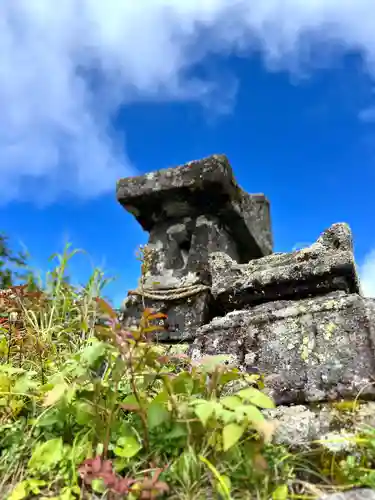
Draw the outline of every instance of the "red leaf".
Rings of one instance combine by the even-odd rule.
[[[114,310],[104,299],[100,298],[96,298],[96,302],[97,302],[102,312],[106,313],[109,317],[113,319],[117,319],[117,314]]]

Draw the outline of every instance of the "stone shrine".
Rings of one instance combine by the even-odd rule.
[[[207,323],[218,313],[210,291],[211,283],[209,257],[212,252],[223,252],[239,263],[245,263],[272,253],[272,238],[268,200],[261,194],[250,195],[242,190],[235,181],[232,170],[225,156],[213,156],[204,160],[191,162],[183,166],[162,170],[142,176],[123,179],[117,183],[117,199],[125,209],[134,215],[144,230],[149,232],[148,250],[150,254],[149,268],[144,277],[142,294],[129,294],[125,305],[127,325],[138,321],[142,308],[141,295],[145,298],[147,307],[153,307],[168,314],[168,327],[159,337],[165,340],[193,339],[197,328]]]
[[[237,184],[226,156],[213,156],[202,160],[140,176],[119,180],[117,187],[117,200],[135,216],[144,229],[150,233],[148,246],[151,256],[142,288],[130,293],[124,304],[123,323],[127,326],[138,321],[144,304],[166,313],[169,319],[159,337],[160,341],[173,342],[182,341],[191,343],[190,350],[193,360],[207,354],[228,354],[235,365],[246,371],[258,370],[264,375],[266,389],[278,405],[322,403],[348,398],[355,399],[360,391],[363,399],[375,399],[374,381],[375,377],[375,300],[362,297],[354,258],[351,232],[347,223],[332,224],[311,247],[289,253],[272,253],[272,237],[269,202],[263,194],[247,194]]]
[[[122,309],[121,321],[126,328],[139,322],[144,307],[150,307],[169,315],[157,339],[166,343],[182,342],[190,344],[189,353],[194,360],[210,354],[226,354],[230,363],[247,372],[260,372],[264,378],[265,390],[277,404],[276,410],[264,410],[265,415],[277,421],[278,425],[273,441],[299,449],[310,449],[316,439],[332,451],[352,449],[351,436],[368,425],[375,428],[375,300],[362,296],[354,258],[351,232],[348,224],[338,223],[325,230],[312,246],[289,253],[273,253],[269,202],[263,194],[248,194],[238,187],[226,156],[215,156],[137,177],[122,179],[117,183],[117,199],[149,233],[144,274],[136,291],[130,291]],[[328,497],[350,499],[375,498],[375,490],[360,489]],[[343,418],[335,404],[341,400],[360,401],[350,415]]]

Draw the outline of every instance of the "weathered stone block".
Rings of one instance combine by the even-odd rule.
[[[150,256],[148,273],[144,276],[144,287],[152,289],[173,288],[192,285],[199,283],[211,284],[208,261],[210,252],[224,251],[234,259],[239,259],[236,245],[217,217],[201,215],[195,219],[186,218],[174,224],[167,223],[156,225],[151,231],[147,247]]]
[[[359,293],[359,285],[353,253],[351,232],[348,224],[334,224],[321,235],[315,244],[305,249],[289,253],[277,253],[251,261],[246,264],[238,264],[229,256],[222,253],[214,253],[210,255],[210,267],[212,279],[212,294],[219,302],[225,312],[259,303],[281,299],[300,298],[322,294],[337,290],[341,290],[351,293]]]
[[[271,410],[261,410],[266,418],[278,422],[272,439],[275,444],[280,444],[301,450],[310,450],[318,443],[329,451],[336,452],[353,450],[360,444],[349,437],[368,431],[375,423],[375,402],[369,401],[358,401],[348,410],[339,409],[343,401],[310,405],[301,405],[279,406]]]
[[[266,389],[278,404],[314,402],[333,400],[344,398],[355,398],[360,390],[362,397],[373,398],[375,394],[373,383],[375,375],[374,326],[373,317],[369,316],[367,300],[356,294],[347,295],[343,292],[333,292],[325,296],[295,301],[279,301],[258,305],[249,310],[234,311],[221,318],[217,318],[198,330],[191,352],[193,358],[221,353],[230,354],[233,362],[243,370],[250,371],[256,367],[265,377]]]
[[[145,299],[145,306],[167,315],[167,321],[161,320],[159,324],[165,329],[155,333],[154,339],[163,342],[192,342],[195,337],[195,333],[198,328],[209,321],[210,307],[210,295],[208,291],[203,291],[191,297],[174,300],[157,300]],[[137,295],[131,295],[124,301],[124,309],[121,315],[121,321],[124,327],[137,326],[143,311],[143,303],[141,297]]]
[[[122,179],[117,182],[117,199],[126,210],[133,214],[144,229],[150,232],[157,224],[161,224],[181,222],[185,218],[195,219],[201,215],[213,215],[218,218],[236,243],[241,262],[246,262],[251,259],[267,255],[272,252],[272,237],[270,223],[269,202],[263,194],[251,195],[243,191],[236,183],[230,164],[224,155],[215,155],[198,161],[189,162],[185,165],[161,170],[141,176]]]
[[[215,217],[202,215],[195,220],[172,225],[167,229],[161,225],[155,227],[151,232],[148,246],[149,256],[149,268],[143,279],[143,287],[149,295],[165,296],[164,299],[153,299],[145,298],[145,305],[168,314],[168,328],[159,336],[162,340],[189,338],[193,335],[194,330],[206,323],[213,317],[211,311],[213,303],[209,288],[211,281],[208,264],[209,253],[220,249],[224,249],[235,258],[239,258],[234,243]],[[138,322],[142,311],[142,298],[133,296],[123,304],[125,325],[131,322]],[[201,285],[206,285],[206,290],[200,291]],[[195,288],[199,292],[189,295]],[[173,295],[183,296],[173,300]]]

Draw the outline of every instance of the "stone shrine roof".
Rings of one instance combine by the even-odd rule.
[[[144,230],[151,231],[156,224],[179,220],[186,218],[195,218],[203,214],[212,214],[217,216],[227,230],[231,233],[239,248],[244,261],[272,253],[273,245],[269,210],[269,202],[264,194],[249,194],[239,187],[234,177],[232,169],[225,155],[214,155],[204,159],[190,162],[184,165],[160,170],[140,176],[124,178],[119,180],[117,184],[117,199],[124,208],[134,215]]]

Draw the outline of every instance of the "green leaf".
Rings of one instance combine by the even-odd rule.
[[[218,383],[221,387],[232,381],[242,379],[243,377],[243,373],[241,373],[238,369],[234,368],[231,369],[219,375]]]
[[[94,478],[91,484],[92,489],[97,493],[104,493],[106,490],[107,489],[104,483],[103,479],[99,478]]]
[[[69,386],[65,394],[65,398],[67,402],[67,403],[71,403],[76,394],[77,387],[76,384],[73,384]]]
[[[220,400],[221,404],[227,408],[234,410],[237,408],[237,407],[242,405],[242,402],[240,398],[236,396],[229,396],[225,397]]]
[[[257,389],[250,387],[245,389],[240,390],[237,394],[240,398],[249,402],[252,404],[257,406],[261,408],[266,408],[270,409],[275,408],[275,404],[270,397],[263,393]]]
[[[95,339],[92,344],[85,348],[82,353],[81,355],[81,359],[86,362],[87,362],[89,366],[91,366],[103,356],[106,350],[106,345],[104,342],[100,342]]]
[[[25,369],[14,367],[9,364],[2,364],[4,365],[0,365],[0,372],[5,372],[10,375],[19,374],[25,373]]]
[[[286,484],[284,484],[277,487],[272,494],[272,500],[288,500],[288,488]]]
[[[61,418],[61,414],[59,410],[51,409],[49,411],[45,413],[39,418],[35,421],[35,425],[38,427],[44,427],[48,426],[50,427],[56,424],[62,420]]]
[[[211,401],[202,401],[202,403],[198,405],[195,406],[194,411],[195,413],[202,423],[204,427],[205,426],[207,425],[209,419],[214,415],[216,407],[216,403]]]
[[[126,458],[118,457],[113,460],[112,459],[113,467],[113,468],[116,473],[121,473],[129,464],[129,460]]]
[[[242,421],[242,416],[245,415],[249,420],[253,428],[262,435],[265,443],[270,442],[277,426],[277,422],[270,420],[266,420],[264,416],[259,409],[254,406],[250,405],[244,405],[236,409],[236,414],[240,417],[240,421]]]
[[[35,495],[39,494],[41,490],[40,488],[46,486],[47,484],[47,482],[43,480],[40,480],[32,478],[27,480],[29,481],[28,482],[29,490]]]
[[[174,423],[172,428],[169,432],[164,435],[165,439],[175,439],[183,437],[186,437],[188,434],[186,426],[187,425],[182,423],[176,422],[178,423]]]
[[[149,407],[147,412],[147,416],[148,426],[150,430],[166,422],[170,419],[170,414],[164,405],[158,402],[152,402]]]
[[[265,421],[265,417],[264,416],[259,409],[254,406],[250,405],[243,405],[236,408],[236,414],[239,415],[244,415],[254,424]]]
[[[64,455],[64,451],[62,438],[60,436],[59,438],[55,438],[42,443],[38,443],[33,452],[28,464],[29,469],[40,471],[44,471],[49,470],[54,467],[63,459]]]
[[[220,496],[224,498],[230,498],[231,483],[230,478],[226,475],[220,475],[221,480],[217,484],[217,490]]]
[[[224,451],[226,451],[236,444],[242,436],[245,430],[245,427],[235,423],[231,423],[226,425],[223,429],[223,447]]]
[[[243,380],[249,384],[249,386],[253,386],[256,382],[259,390],[259,385],[262,380],[262,375],[254,373],[250,374],[243,374]]]
[[[77,498],[80,494],[80,488],[76,487],[72,486],[74,487],[67,487],[65,488],[60,492],[58,497],[54,497],[58,500],[76,500]],[[47,500],[51,500],[49,496]]]
[[[222,407],[219,408],[221,409],[217,409],[216,412],[216,416],[226,424],[236,420],[236,416],[234,412],[226,409]]]
[[[172,378],[172,382],[173,392],[176,394],[191,394],[194,385],[194,381],[193,381],[190,373],[183,371],[182,370],[173,380]]]
[[[125,437],[120,437],[117,441],[117,445],[113,450],[116,456],[127,458],[130,458],[134,456],[139,452],[142,447],[138,440],[133,436],[127,436]]]
[[[231,500],[230,489],[231,485],[228,477],[220,474],[216,467],[206,458],[200,454],[199,458],[210,470],[216,479],[217,481],[217,489],[221,496],[225,498],[225,500]]]
[[[124,398],[121,403],[121,407],[122,407],[126,410],[131,407],[133,410],[134,412],[134,409],[139,409],[140,407],[139,403],[135,395],[133,393],[125,398]]]
[[[86,425],[92,422],[93,417],[95,416],[95,412],[93,408],[89,403],[83,402],[78,402],[75,406],[76,416],[76,420],[78,424],[82,425]]]
[[[25,393],[33,389],[38,385],[36,381],[32,380],[29,374],[25,374],[18,378],[13,388],[13,392],[18,393]]]
[[[43,401],[43,406],[47,407],[55,404],[63,397],[65,393],[68,388],[68,385],[64,382],[60,382],[62,383],[57,383],[45,396],[44,403]]]
[[[28,496],[28,491],[27,489],[28,481],[26,480],[17,484],[13,490],[11,492],[9,498],[8,496],[8,500],[22,500]]]
[[[163,390],[156,395],[153,400],[152,403],[164,403],[168,401],[169,399],[169,395],[167,391],[165,390]]]

